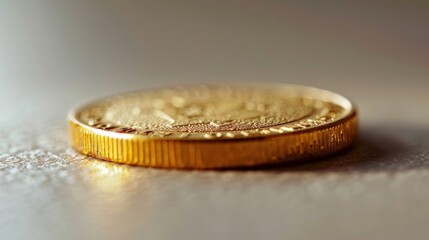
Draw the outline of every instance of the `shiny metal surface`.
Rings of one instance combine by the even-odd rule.
[[[339,95],[325,90],[285,84],[268,84],[250,87],[248,83],[239,86],[223,85],[196,85],[180,86],[135,92],[103,99],[95,103],[89,103],[70,113],[68,119],[72,145],[78,152],[99,159],[120,163],[150,167],[186,169],[214,169],[258,166],[300,161],[324,157],[348,148],[356,141],[358,129],[358,116],[350,101]]]
[[[310,239],[426,239],[429,232],[427,225],[429,218],[429,113],[427,109],[429,87],[427,6],[424,2],[385,4],[361,1],[357,4],[333,3],[325,4],[271,3],[197,3],[109,1],[1,1],[0,6],[0,109],[0,234],[3,239]],[[342,93],[358,102],[361,119],[361,135],[356,147],[339,155],[314,163],[248,171],[180,171],[133,167],[89,159],[73,151],[68,144],[65,119],[67,110],[78,100],[84,102],[110,94],[161,85],[203,81],[207,82],[232,79],[279,81],[319,87]]]

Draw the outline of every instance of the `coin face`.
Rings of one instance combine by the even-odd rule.
[[[219,85],[204,85],[201,86],[176,87],[143,91],[120,95],[97,102],[81,110],[76,114],[77,120],[88,126],[113,132],[153,137],[203,139],[234,138],[244,138],[280,134],[287,132],[299,131],[310,128],[320,126],[344,117],[350,110],[350,106],[342,106],[340,101],[334,102],[321,92],[317,96],[310,89],[301,89],[297,87],[267,87]]]

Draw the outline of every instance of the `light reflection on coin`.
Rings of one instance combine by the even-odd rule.
[[[88,155],[117,162],[158,167],[189,168],[218,168],[257,165],[290,161],[320,156],[339,150],[352,144],[356,135],[356,114],[351,103],[345,98],[333,93],[317,89],[290,85],[277,84],[265,86],[205,85],[164,88],[119,95],[89,104],[71,113],[69,119],[75,148]],[[246,145],[252,149],[245,149]]]

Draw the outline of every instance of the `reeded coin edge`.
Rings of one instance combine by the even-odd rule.
[[[235,140],[227,143],[221,140],[215,141],[200,141],[196,140],[190,141],[127,137],[116,137],[109,134],[101,134],[73,122],[69,122],[73,146],[78,152],[97,158],[115,162],[141,166],[165,168],[200,169],[212,169],[267,165],[320,157],[339,151],[353,144],[357,137],[357,115],[354,111],[350,116],[332,124],[311,130],[311,129],[291,134],[277,135],[259,139],[252,138]]]

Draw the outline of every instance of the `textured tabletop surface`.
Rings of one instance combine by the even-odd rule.
[[[429,233],[429,64],[427,4],[417,2],[407,5],[403,2],[384,4],[361,1],[357,4],[334,2],[328,4],[269,1],[173,1],[169,2],[155,1],[139,2],[125,1],[0,1],[0,8],[0,152],[0,239],[330,239],[427,239]],[[318,161],[280,167],[231,171],[183,171],[134,167],[96,160],[79,154],[70,148],[66,124],[66,112],[77,104],[111,94],[150,87],[191,82],[219,82],[236,81],[285,82],[325,88],[351,97],[359,108],[360,120],[360,136],[356,145],[348,151]]]

